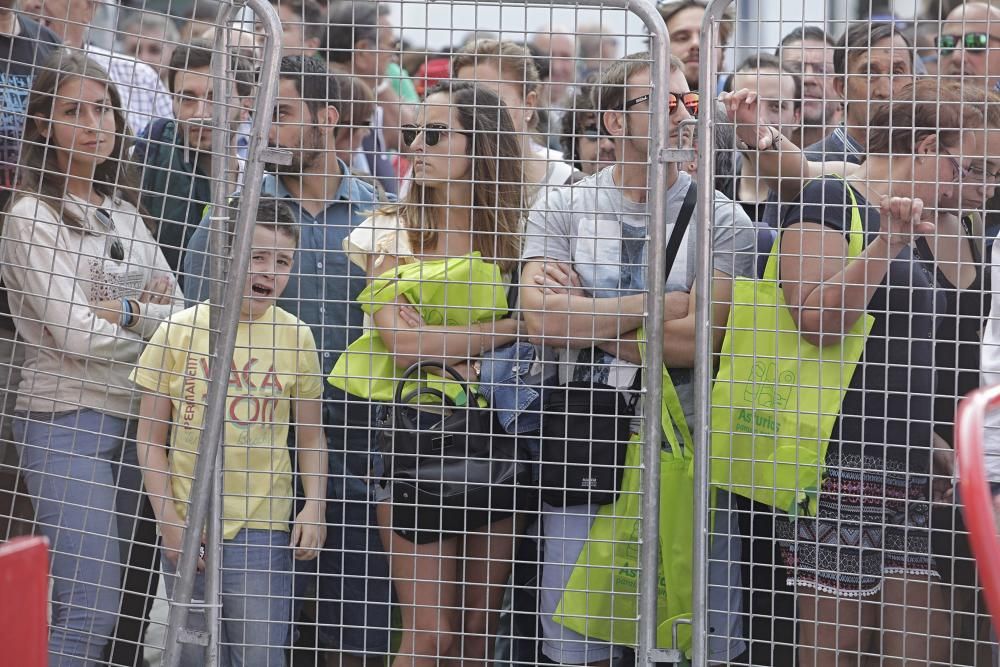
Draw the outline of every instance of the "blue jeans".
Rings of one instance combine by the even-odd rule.
[[[222,553],[221,602],[220,667],[283,667],[290,636],[292,584],[292,555],[289,532],[257,529],[243,529],[234,538],[223,541]],[[182,667],[201,667],[205,662],[205,647],[186,643],[182,650],[180,663]],[[175,565],[163,554],[161,559],[167,595],[172,598],[174,586],[177,578]],[[189,610],[187,628],[193,631],[206,631],[206,611],[195,607]],[[204,602],[205,575],[197,574],[192,602]]]
[[[374,432],[372,428],[373,411],[370,405],[350,398],[342,391],[327,387],[324,404],[324,420],[329,458],[326,511],[327,535],[318,559],[295,562],[296,577],[294,618],[298,619],[301,608],[306,600],[317,600],[317,634],[320,647],[354,655],[388,654],[390,645],[391,607],[392,585],[389,576],[388,560],[381,543],[369,479]]]
[[[18,413],[12,424],[27,487],[34,506],[38,528],[50,541],[50,566],[52,578],[52,617],[48,643],[51,667],[84,667],[98,662],[116,624],[121,592],[121,565],[127,558],[141,482],[134,443],[127,441],[128,420],[90,410],[61,413]]]

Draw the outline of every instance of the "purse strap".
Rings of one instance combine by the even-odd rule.
[[[479,395],[455,368],[443,362],[430,360],[417,362],[408,367],[397,380],[393,405],[400,406],[404,404],[403,393],[404,386],[408,381],[427,382],[427,378],[417,376],[429,368],[433,368],[442,371],[441,375],[444,381],[454,381],[462,387],[466,398],[465,405],[470,406],[476,405]],[[408,394],[406,399],[411,399],[415,396],[425,392],[416,391]],[[442,391],[442,396],[447,397]]]
[[[697,201],[697,189],[696,182],[692,180],[687,191],[679,212],[678,217],[666,246],[665,259],[666,271],[663,278],[668,277],[676,258],[682,240],[691,220]]]

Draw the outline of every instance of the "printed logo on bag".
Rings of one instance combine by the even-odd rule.
[[[756,407],[783,409],[787,408],[796,384],[795,373],[790,370],[784,370],[781,374],[780,378],[776,377],[777,364],[773,361],[756,361],[745,381],[744,396],[746,400],[751,401]]]

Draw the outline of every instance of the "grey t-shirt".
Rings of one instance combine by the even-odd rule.
[[[646,287],[648,205],[628,200],[612,179],[613,166],[568,187],[551,189],[545,199],[537,203],[528,216],[523,257],[527,260],[544,258],[572,264],[588,294],[595,298],[612,298],[643,292]],[[723,194],[716,192],[713,225],[714,248],[713,269],[730,276],[747,277],[754,275],[756,234],[752,223],[743,210]],[[631,386],[638,367],[596,347],[562,352],[570,367],[561,369],[561,380],[598,382],[622,388]],[[667,291],[690,291],[695,281],[697,263],[691,222],[667,278]],[[667,194],[666,240],[670,237],[692,178],[682,170]],[[693,419],[694,407],[691,369],[678,369],[669,370],[689,422]]]

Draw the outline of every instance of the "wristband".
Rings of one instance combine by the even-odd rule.
[[[120,321],[120,325],[124,328],[129,328],[132,324],[134,318],[132,306],[130,300],[126,299],[122,299],[122,311]]]

